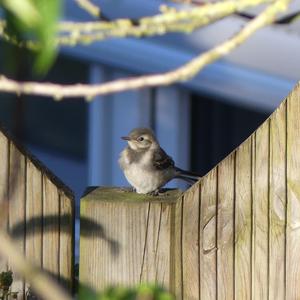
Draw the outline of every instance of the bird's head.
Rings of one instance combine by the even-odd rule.
[[[157,146],[158,144],[154,134],[152,130],[147,128],[136,128],[131,131],[128,136],[126,136],[122,137],[122,139],[127,141],[130,148],[137,151],[141,151],[149,149],[149,148]]]

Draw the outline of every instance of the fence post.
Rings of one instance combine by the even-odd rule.
[[[176,269],[175,264],[176,256],[174,252],[175,244],[179,242],[176,237],[176,225],[177,221],[176,206],[181,205],[180,190],[168,190],[162,196],[156,197],[134,193],[127,190],[115,188],[96,188],[81,199],[80,262],[80,282],[97,290],[102,290],[109,286],[115,285],[122,286],[133,286],[141,282],[149,282],[161,285],[170,290],[176,289]]]

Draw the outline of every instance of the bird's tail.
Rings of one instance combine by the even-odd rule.
[[[177,173],[176,178],[181,179],[187,182],[192,185],[200,179],[202,177],[199,174],[192,172],[184,170],[181,169],[176,167],[176,170],[178,174]]]

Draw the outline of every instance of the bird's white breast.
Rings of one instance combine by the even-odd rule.
[[[145,194],[154,191],[162,185],[162,181],[161,174],[158,172],[149,171],[145,169],[141,168],[139,164],[134,163],[124,170],[124,174],[129,183],[135,188],[137,193],[141,193]]]
[[[151,151],[147,151],[142,157],[140,161],[129,164],[124,171],[124,174],[129,183],[135,188],[137,193],[148,193],[153,191],[160,187],[160,174],[151,168],[152,160],[152,155]]]
[[[172,168],[169,170],[156,170],[153,166],[153,160],[152,162],[153,152],[149,151],[137,162],[130,162],[126,153],[122,152],[119,162],[121,167],[128,182],[135,188],[137,193],[146,194],[154,191],[166,184],[170,179],[174,177],[174,171]]]

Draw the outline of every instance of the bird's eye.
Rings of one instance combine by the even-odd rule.
[[[144,140],[144,136],[143,138],[142,136],[137,139],[139,142],[145,141]]]

